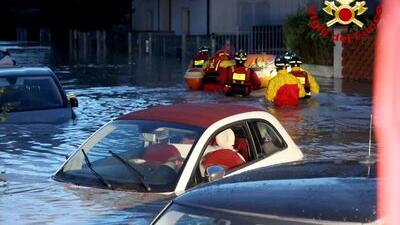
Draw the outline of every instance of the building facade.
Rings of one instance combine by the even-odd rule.
[[[133,0],[132,4],[134,9],[132,28],[137,31],[165,31],[172,32],[178,35],[182,33],[186,33],[190,35],[208,35],[212,33],[221,34],[232,34],[249,31],[255,26],[278,25],[282,25],[289,15],[295,14],[298,10],[304,10],[312,3],[322,4],[320,0]]]

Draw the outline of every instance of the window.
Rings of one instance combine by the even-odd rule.
[[[204,179],[206,168],[213,165],[219,165],[224,167],[226,171],[236,168],[252,160],[253,158],[250,150],[249,139],[244,125],[238,124],[225,129],[219,132],[212,137],[209,142],[204,152],[199,165],[201,175]]]
[[[257,149],[257,154],[259,157],[263,157],[268,156],[277,152],[285,148],[286,144],[273,126],[268,123],[259,121],[254,123],[254,129],[256,134],[255,136],[260,147],[258,148]]]

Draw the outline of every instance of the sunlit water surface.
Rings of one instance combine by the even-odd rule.
[[[247,104],[264,108],[277,117],[309,159],[362,159],[368,155],[369,125],[371,109],[371,83],[353,82],[317,77],[321,90],[321,94],[305,101],[297,108],[276,108],[264,102],[263,96],[257,95],[245,98],[226,97],[218,93],[193,92],[187,90],[183,80],[182,65],[177,59],[152,58],[144,57],[140,59],[136,58],[130,63],[123,57],[114,61],[119,62],[102,65],[86,63],[70,65],[65,63],[54,63],[52,51],[45,47],[21,47],[14,43],[2,43],[10,46],[18,63],[27,66],[50,66],[58,76],[67,92],[75,94],[78,98],[80,107],[76,109],[77,119],[64,124],[52,125],[48,124],[0,125],[0,224],[147,224],[163,204],[153,203],[142,205],[137,200],[138,196],[132,193],[91,188],[80,188],[53,181],[50,177],[65,160],[65,155],[69,154],[93,132],[105,123],[122,114],[146,108],[152,105],[193,102],[217,102]],[[372,140],[372,156],[376,154],[376,144]]]

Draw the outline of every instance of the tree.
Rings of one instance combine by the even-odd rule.
[[[296,53],[302,57],[305,63],[328,65],[333,65],[333,43],[329,37],[325,37],[321,35],[310,27],[310,20],[309,15],[305,12],[298,12],[297,14],[289,17],[283,28],[284,35],[287,48],[294,50]],[[319,18],[324,18],[324,14],[320,13]]]

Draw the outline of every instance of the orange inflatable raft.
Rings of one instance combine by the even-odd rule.
[[[261,88],[266,88],[270,79],[276,75],[276,72],[274,64],[274,60],[275,56],[274,55],[260,54],[249,54],[245,66],[254,70],[258,76],[261,82]],[[201,90],[203,83],[204,72],[203,68],[191,68],[186,71],[184,78],[187,85],[190,90]],[[222,68],[226,68],[234,65],[234,61],[228,60],[224,60],[218,65]]]
[[[247,60],[245,64],[245,66],[251,68],[255,71],[259,78],[261,82],[261,88],[266,88],[270,79],[276,75],[276,73],[274,63],[275,55],[261,54],[249,54]]]
[[[204,76],[204,73],[202,68],[191,68],[186,71],[184,78],[187,85],[190,90],[200,90],[202,86],[202,80]]]

